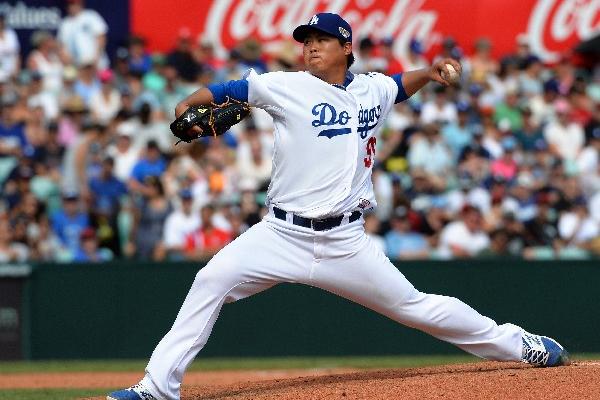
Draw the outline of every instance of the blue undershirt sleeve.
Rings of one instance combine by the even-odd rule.
[[[391,75],[391,77],[396,83],[398,87],[398,93],[394,102],[396,104],[405,100],[409,98],[409,97],[406,93],[402,83],[402,73],[397,73],[399,74],[395,74]]]
[[[239,101],[248,102],[248,81],[244,79],[239,80],[234,80],[223,83],[218,83],[210,84],[206,87],[212,93],[215,103],[221,103],[225,102],[228,96]]]

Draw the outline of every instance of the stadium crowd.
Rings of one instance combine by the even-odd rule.
[[[22,55],[16,34],[0,16],[0,185],[0,261],[100,262],[113,259],[192,260],[207,258],[261,219],[267,211],[264,204],[270,177],[273,141],[271,120],[259,109],[225,135],[176,145],[168,126],[174,118],[174,106],[189,93],[209,83],[241,78],[248,67],[260,72],[303,69],[298,45],[289,41],[272,53],[264,52],[259,42],[248,40],[231,49],[225,58],[217,57],[211,44],[193,37],[188,29],[181,29],[171,51],[165,54],[148,54],[144,37],[134,36],[109,60],[104,49],[108,27],[102,17],[77,0],[72,1],[57,33],[38,31],[32,37],[33,51]],[[450,88],[431,84],[405,102],[397,105],[377,146],[377,161],[372,174],[379,207],[365,214],[365,228],[390,258],[524,257],[529,259],[586,258],[600,255],[600,67],[577,68],[568,55],[548,66],[530,51],[526,38],[517,38],[515,52],[498,59],[491,57],[492,42],[484,38],[462,44],[447,36],[437,57],[452,56],[463,64],[461,83]],[[356,44],[353,72],[380,71],[388,74],[429,66],[420,41],[411,40],[409,58],[403,67],[391,55],[393,40],[364,38]]]

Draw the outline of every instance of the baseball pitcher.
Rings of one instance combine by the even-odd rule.
[[[446,86],[461,69],[460,63],[452,59],[441,60],[429,68],[388,76],[378,73],[354,75],[347,70],[354,60],[352,52],[352,28],[337,14],[319,13],[293,31],[293,38],[302,44],[306,71],[257,74],[251,70],[244,79],[211,85],[195,92],[178,104],[176,111],[177,119],[171,127],[181,140],[222,133],[225,128],[247,115],[247,105],[264,109],[273,117],[275,141],[272,176],[267,198],[268,215],[219,252],[199,271],[172,327],[156,347],[147,366],[145,377],[137,385],[109,394],[108,400],[141,399],[179,399],[181,382],[187,367],[206,343],[223,305],[245,298],[282,282],[300,283],[317,287],[359,303],[400,323],[423,331],[477,356],[491,360],[521,361],[541,366],[568,365],[568,353],[553,339],[528,333],[518,326],[509,323],[500,325],[455,298],[425,293],[417,290],[365,234],[362,215],[363,209],[377,206],[371,176],[379,133],[394,104],[407,99],[431,80]],[[218,103],[226,103],[224,107],[210,107]]]

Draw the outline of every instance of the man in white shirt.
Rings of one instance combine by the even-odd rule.
[[[462,219],[449,224],[442,230],[440,239],[439,250],[439,256],[446,258],[467,258],[475,256],[481,251],[488,247],[490,242],[489,236],[481,229],[482,223],[482,219],[481,212],[475,207],[467,204],[462,211]]]
[[[168,259],[182,260],[183,256],[182,252],[186,241],[186,236],[197,230],[201,224],[200,214],[193,211],[193,193],[188,189],[182,189],[179,194],[181,201],[181,209],[174,211],[167,217],[164,228],[163,240],[167,253]]]
[[[68,14],[63,20],[60,25],[57,36],[61,45],[71,60],[70,61],[77,66],[82,66],[88,64],[93,64],[99,69],[104,69],[109,66],[108,60],[105,50],[108,27],[105,21],[96,11],[89,9],[84,9],[83,0],[67,0],[67,10]]]
[[[4,81],[13,77],[20,71],[20,47],[16,33],[13,29],[6,26],[5,18],[5,14],[0,14],[0,80]]]

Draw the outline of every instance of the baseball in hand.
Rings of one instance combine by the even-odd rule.
[[[446,73],[443,69],[441,73],[443,79],[452,84],[456,83],[459,79],[459,74],[451,64],[445,64],[446,69],[447,67],[448,73]]]

